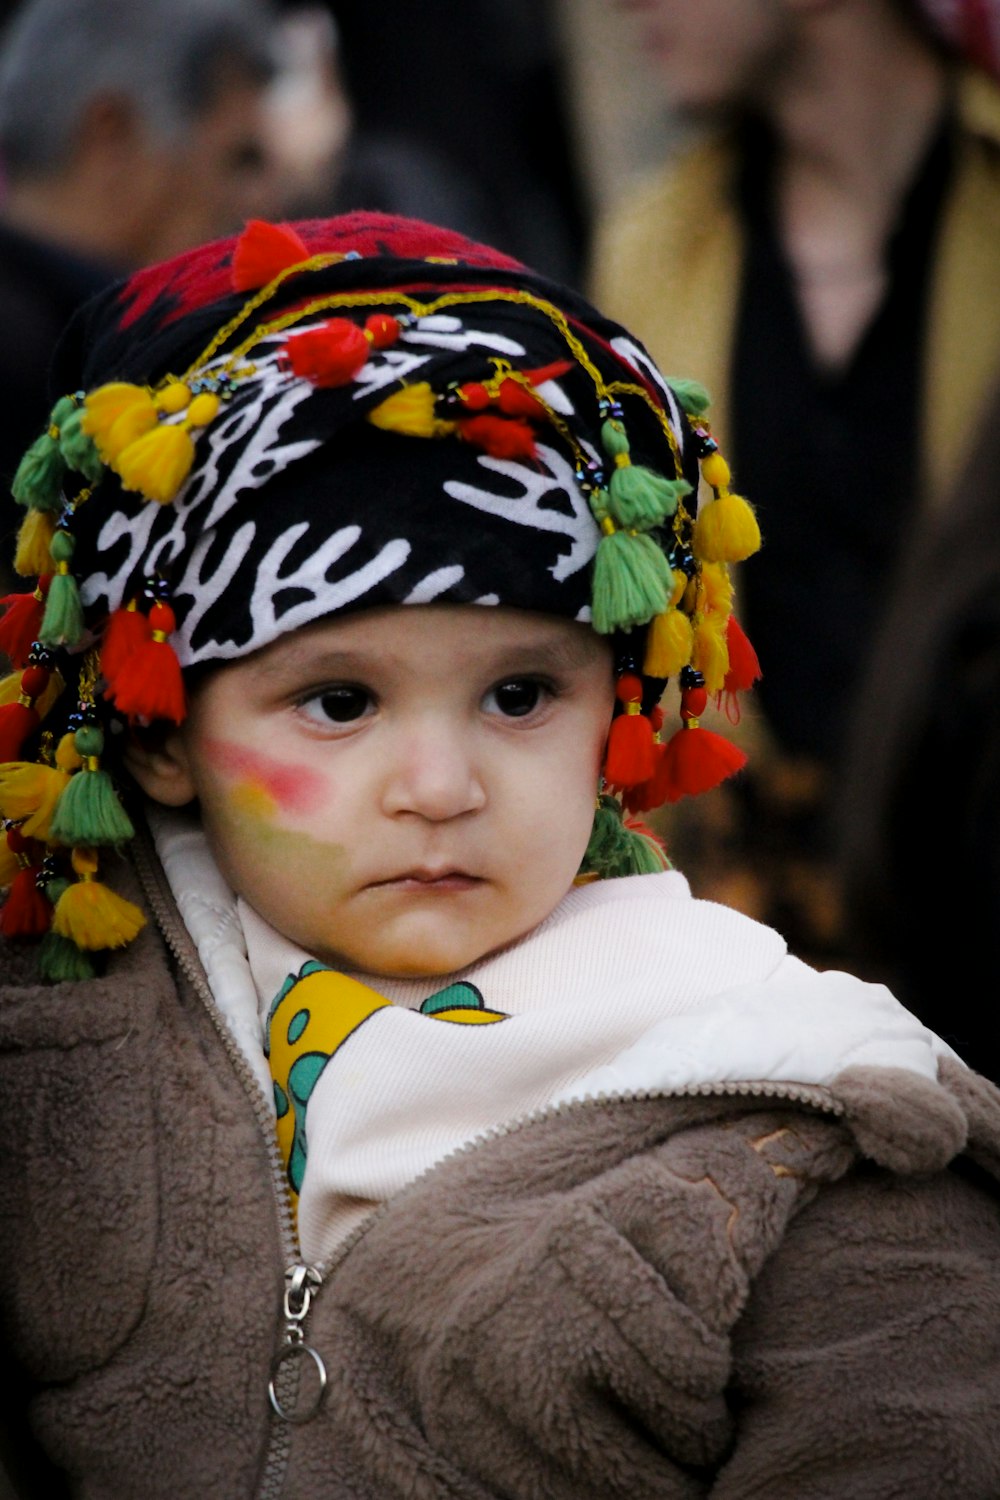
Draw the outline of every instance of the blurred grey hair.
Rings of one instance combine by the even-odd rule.
[[[273,74],[273,14],[263,0],[23,0],[0,36],[0,155],[6,175],[14,177],[56,170],[68,160],[86,107],[97,95],[113,94],[130,100],[154,134],[166,140],[184,133],[201,112],[211,105],[221,81],[234,73],[265,81]]]

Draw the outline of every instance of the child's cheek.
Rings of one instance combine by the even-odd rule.
[[[234,742],[214,739],[203,742],[202,751],[209,765],[225,785],[224,796],[232,811],[245,813],[262,821],[287,822],[317,814],[330,804],[332,790],[327,776],[310,766],[269,756]]]

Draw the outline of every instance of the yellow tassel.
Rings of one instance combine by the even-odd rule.
[[[732,608],[733,588],[728,570],[723,563],[705,563],[700,571],[701,587],[701,606],[703,610],[716,612],[728,618]]]
[[[729,492],[720,495],[699,511],[694,530],[693,545],[696,555],[704,562],[742,561],[758,550],[761,544],[760,530],[752,508],[743,497]]]
[[[70,940],[79,948],[91,951],[122,947],[132,941],[145,924],[143,913],[132,903],[114,893],[95,878],[97,860],[91,851],[76,849],[72,855],[73,867],[81,878],[68,886],[56,905],[52,926],[53,931]]]
[[[171,380],[162,388],[158,391],[154,399],[158,410],[167,414],[178,414],[187,408],[192,398],[191,390],[185,383],[178,380]]]
[[[15,570],[21,577],[36,577],[52,571],[53,564],[49,549],[55,530],[55,520],[51,513],[33,510],[27,510],[19,530],[14,564]]]
[[[455,423],[439,419],[435,413],[435,395],[428,383],[420,382],[401,388],[368,413],[367,420],[380,429],[428,438],[447,436],[455,431]]]
[[[151,430],[158,420],[157,410],[152,398],[144,388],[123,382],[111,382],[88,394],[84,400],[85,413],[81,420],[81,429],[92,438],[104,463],[113,464],[123,448],[136,439],[142,432]]]
[[[21,822],[20,832],[26,836],[45,841],[48,836],[51,819],[56,803],[69,781],[68,773],[39,763],[27,762],[11,762],[0,767],[0,816]]]
[[[725,633],[726,617],[714,615],[700,617],[694,631],[694,643],[691,661],[694,668],[703,674],[705,689],[710,693],[721,692],[729,666],[729,656]]]
[[[689,617],[677,608],[672,608],[654,618],[648,627],[643,668],[644,675],[660,678],[673,677],[690,662],[693,644],[693,632]]]
[[[194,442],[183,426],[161,424],[132,443],[120,455],[115,466],[125,489],[137,491],[149,499],[164,504],[171,501],[190,472],[195,456]]]

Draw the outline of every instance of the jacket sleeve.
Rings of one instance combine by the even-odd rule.
[[[792,1221],[779,1247],[760,1273],[733,1336],[734,1373],[731,1387],[737,1431],[733,1452],[711,1491],[712,1500],[889,1500],[937,1500],[946,1495],[969,1500],[994,1500],[1000,1493],[1000,1214],[994,1193],[955,1170],[923,1178],[900,1178],[869,1165],[827,1188]]]

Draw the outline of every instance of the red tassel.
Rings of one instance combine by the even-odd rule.
[[[309,380],[319,388],[332,388],[344,385],[354,379],[367,361],[371,344],[363,329],[349,319],[337,317],[326,321],[317,327],[290,336],[285,344],[284,361],[296,375]]]
[[[272,224],[258,219],[251,219],[247,224],[234,249],[231,271],[232,288],[238,292],[254,291],[265,286],[281,272],[309,259],[310,252],[297,233],[288,226]]]
[[[180,725],[186,714],[185,692],[180,666],[175,653],[167,638],[175,627],[175,617],[169,605],[158,602],[151,608],[148,619],[150,638],[135,649],[121,666],[115,682],[106,695],[119,711],[131,719],[149,722],[164,720]]]
[[[20,870],[13,880],[0,911],[0,930],[7,938],[28,937],[40,937],[48,931],[51,925],[52,909],[47,899],[38,888],[36,882],[39,866],[31,865]]]
[[[457,429],[461,437],[495,457],[502,458],[534,458],[536,454],[535,434],[527,422],[519,419],[511,419],[485,414],[458,420]]]
[[[147,618],[137,607],[137,603],[134,599],[126,607],[113,611],[104,630],[100,654],[100,669],[109,689],[113,691],[116,680],[125,662],[139,649],[150,640],[150,627]]]
[[[642,680],[632,673],[624,673],[616,683],[616,697],[624,709],[613,719],[609,730],[604,769],[604,778],[609,785],[616,788],[632,787],[647,781],[653,776],[656,760],[653,722],[641,712]]]
[[[723,690],[726,694],[749,690],[762,675],[758,658],[752,645],[735,617],[730,615],[727,623],[726,640],[729,658],[729,667],[723,683]]]
[[[514,379],[508,377],[501,382],[498,390],[497,403],[501,411],[508,416],[531,418],[537,421],[544,416],[544,408],[538,397]]]
[[[398,320],[390,314],[382,313],[375,313],[366,318],[364,327],[365,333],[374,347],[381,350],[392,346],[398,339],[402,330],[402,326]]]
[[[663,801],[673,803],[688,795],[695,795],[713,789],[742,768],[747,760],[745,753],[722,736],[692,723],[678,730],[665,747],[658,777],[662,779]]]
[[[11,594],[0,599],[0,606],[5,606],[5,612],[0,620],[0,649],[16,669],[26,667],[31,648],[38,636],[44,613],[45,601],[50,575],[43,575],[33,593]]]

